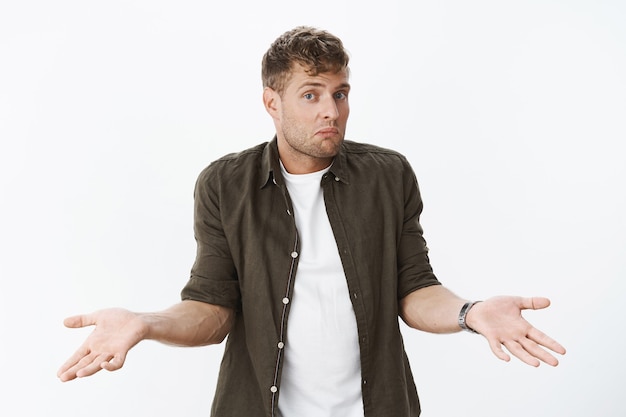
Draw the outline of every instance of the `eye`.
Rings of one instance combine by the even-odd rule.
[[[341,100],[347,99],[347,94],[344,92],[336,92],[335,94],[335,98]]]
[[[307,93],[303,95],[303,98],[306,100],[313,100],[315,96],[314,95],[313,93]]]

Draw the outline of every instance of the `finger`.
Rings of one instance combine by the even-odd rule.
[[[57,375],[60,381],[63,382],[67,382],[72,380],[76,378],[76,377],[75,373],[73,373],[65,371],[66,372],[60,373],[60,371]]]
[[[544,333],[533,327],[528,334],[528,338],[538,344],[553,351],[562,355],[566,353],[566,349],[559,343]]]
[[[90,353],[89,348],[81,347],[59,368],[57,375],[61,380],[66,381],[76,378],[74,374],[68,371],[75,366],[84,358]]]
[[[546,308],[550,305],[550,299],[543,297],[528,297],[522,299],[522,309],[529,309],[536,310]]]
[[[121,369],[125,362],[125,355],[119,354],[118,354],[108,361],[101,363],[102,370],[103,369],[104,369],[108,371],[115,371]]]
[[[83,364],[81,368],[76,371],[76,376],[80,378],[90,376],[101,370],[104,362],[107,362],[114,356],[110,354],[104,353],[93,357],[89,363]]]
[[[60,380],[62,382],[66,382],[72,380],[76,378],[76,374],[74,372],[70,372],[69,369],[67,370],[59,370],[59,372],[57,372],[57,376]]]
[[[76,361],[70,366],[69,366],[61,376],[61,380],[64,381],[70,380],[80,376],[77,374],[84,368],[89,366],[94,360],[98,355],[87,350],[87,353],[80,358],[81,359]]]
[[[93,357],[88,357],[75,364],[63,372],[59,377],[62,382],[64,382],[85,376],[87,376],[82,373],[84,369],[88,367],[93,363]]]
[[[88,314],[84,315],[79,315],[68,317],[64,320],[64,325],[69,328],[79,328],[96,324],[94,320],[92,315]]]
[[[500,342],[496,341],[488,340],[489,344],[490,347],[495,356],[502,360],[506,362],[510,361],[510,357],[502,348],[502,346]]]
[[[539,360],[528,352],[521,344],[515,341],[508,341],[503,343],[508,351],[523,362],[529,365],[537,368],[540,364]]]
[[[524,350],[532,356],[545,363],[552,366],[557,366],[558,362],[557,358],[552,355],[548,352],[542,348],[535,342],[529,339],[522,340],[520,343]]]

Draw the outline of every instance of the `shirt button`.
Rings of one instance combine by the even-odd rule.
[[[279,349],[283,349],[284,348],[284,344],[281,340],[281,342],[279,342],[277,346],[278,346]]]
[[[271,386],[270,389],[270,390],[272,393],[276,393],[278,390],[279,389],[275,386]]]
[[[289,303],[290,302],[289,298],[286,297],[282,299],[283,304],[285,304],[285,305]]]
[[[298,252],[295,251],[291,253],[291,257],[295,259],[296,258],[298,257]]]
[[[336,176],[334,179],[336,180],[334,181],[338,181],[336,182],[340,181],[340,178]]]

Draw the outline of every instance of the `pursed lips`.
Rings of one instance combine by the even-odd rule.
[[[316,134],[327,135],[334,135],[339,133],[338,129],[333,127],[326,127],[328,128],[323,128],[317,131]]]

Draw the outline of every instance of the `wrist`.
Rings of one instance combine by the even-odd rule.
[[[467,322],[467,317],[470,311],[474,305],[482,301],[472,301],[470,302],[466,302],[461,309],[458,316],[458,324],[461,329],[474,333],[479,334],[476,330],[469,326]]]
[[[160,340],[160,334],[164,332],[163,330],[160,330],[160,318],[158,313],[150,312],[143,312],[141,313],[137,313],[136,317],[139,323],[137,332],[137,336],[142,340]]]

